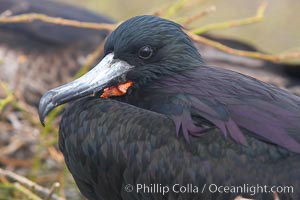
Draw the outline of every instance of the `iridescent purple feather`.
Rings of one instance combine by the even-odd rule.
[[[197,111],[199,115],[212,123],[221,130],[225,136],[229,135],[233,140],[246,145],[246,138],[240,128],[246,129],[262,140],[276,144],[294,152],[300,153],[300,97],[268,84],[259,81],[253,78],[234,72],[217,68],[203,66],[197,70],[190,73],[178,74],[161,79],[157,84],[162,85],[169,90],[170,95],[175,93],[184,96],[191,106],[190,112]],[[181,129],[186,139],[188,139],[188,135],[202,132],[203,128],[195,126],[191,116],[191,113],[185,113],[181,116],[174,116],[172,117],[176,125],[177,133]]]

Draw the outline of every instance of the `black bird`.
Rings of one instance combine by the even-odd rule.
[[[39,113],[42,124],[46,115],[56,106],[77,99],[65,112],[60,125],[59,146],[64,155],[66,163],[80,190],[89,199],[223,199],[232,199],[238,195],[259,199],[271,199],[276,190],[280,198],[287,199],[300,199],[300,98],[285,91],[247,76],[231,71],[206,65],[192,42],[177,23],[152,16],[138,16],[124,22],[110,35],[105,45],[105,56],[99,64],[84,76],[72,82],[49,91],[42,97],[39,107]],[[223,190],[225,186],[232,188],[228,193]],[[168,187],[170,192],[163,194],[162,190]],[[223,186],[219,191],[215,191],[215,186]],[[271,191],[271,186],[279,186],[282,190],[276,188]],[[181,193],[178,186],[183,186]],[[266,187],[266,191],[258,187]],[[127,192],[128,188],[134,191]]]

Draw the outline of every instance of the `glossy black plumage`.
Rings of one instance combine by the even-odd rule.
[[[202,194],[179,194],[171,193],[164,196],[160,194],[138,193],[134,192],[130,193],[124,191],[125,184],[145,183],[149,185],[155,183],[159,183],[170,186],[176,183],[183,185],[192,184],[202,189],[203,184],[232,185],[241,185],[245,184],[254,185],[294,185],[295,194],[280,194],[281,199],[299,199],[300,162],[299,155],[247,136],[248,146],[238,144],[229,138],[225,139],[219,131],[211,131],[200,137],[191,137],[188,144],[182,136],[177,137],[175,133],[175,127],[171,119],[164,115],[113,100],[106,100],[94,98],[87,98],[76,102],[65,112],[61,122],[59,144],[60,148],[65,155],[65,160],[78,186],[83,194],[90,199],[196,199],[217,200],[232,199],[239,194],[227,194],[211,193],[206,191]],[[242,196],[265,200],[273,199],[271,194],[257,194],[253,196],[247,195]]]
[[[256,185],[290,185],[294,187],[294,193],[278,194],[285,199],[298,199],[300,195],[300,154],[300,126],[298,122],[300,118],[300,98],[280,89],[240,74],[222,69],[206,66],[190,40],[175,23],[155,17],[141,16],[128,20],[112,33],[105,46],[105,61],[99,63],[99,69],[104,69],[105,73],[113,68],[121,61],[127,62],[125,72],[116,78],[105,82],[97,79],[98,74],[89,73],[78,81],[49,91],[45,94],[40,103],[39,111],[41,122],[49,111],[58,105],[90,94],[101,93],[105,87],[130,80],[135,83],[124,96],[104,100],[97,97],[91,97],[75,102],[65,113],[61,121],[59,143],[67,164],[82,193],[90,199],[231,199],[240,193],[210,193],[207,189],[204,193],[190,194],[169,193],[165,195],[133,192],[128,193],[123,190],[126,184],[152,184],[157,183],[171,186],[176,183],[183,185],[190,183],[200,187],[205,184],[230,185],[238,186],[243,184]],[[146,45],[152,46],[155,52],[150,59],[144,60],[138,57],[139,49]],[[258,199],[272,199],[273,193],[261,193],[253,196]],[[243,196],[251,197],[248,191]],[[107,65],[108,69],[102,67]]]

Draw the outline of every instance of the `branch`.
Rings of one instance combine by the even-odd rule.
[[[169,8],[170,7],[169,4],[165,4],[159,7],[161,8],[158,9],[153,11],[151,15],[158,16],[159,17],[163,15],[165,12],[166,14],[166,12]]]
[[[218,23],[211,24],[207,25],[206,26],[191,30],[194,33],[200,35],[206,32],[213,30],[227,29],[228,28],[239,26],[251,24],[262,20],[264,16],[264,12],[265,12],[267,6],[267,2],[265,1],[266,2],[262,2],[258,8],[255,16],[247,18],[236,20],[229,21]]]
[[[172,5],[170,7],[166,12],[167,13],[163,15],[163,17],[168,18],[169,18],[175,15],[188,1],[186,0],[179,0]]]
[[[0,23],[29,23],[34,21],[37,20],[43,21],[51,24],[55,24],[65,26],[69,26],[81,28],[95,29],[102,30],[106,30],[110,31],[114,30],[116,25],[115,24],[99,23],[83,22],[56,17],[46,16],[48,15],[37,13],[27,13],[29,14],[24,14],[13,16],[5,17],[7,16],[1,16],[0,19]]]
[[[19,191],[24,194],[29,198],[27,199],[34,200],[42,200],[42,199],[32,192],[25,187],[20,184],[21,183],[16,182],[15,184],[14,182],[14,187]]]
[[[51,198],[54,194],[55,190],[56,190],[60,187],[60,183],[59,182],[55,182],[52,186],[50,190],[50,193],[46,196],[45,200],[50,200]]]
[[[253,58],[269,61],[274,62],[281,62],[287,60],[293,59],[300,58],[300,52],[296,52],[284,54],[275,55],[259,53],[259,52],[248,51],[235,49],[227,46],[215,41],[211,40],[188,31],[186,31],[187,35],[193,40],[216,48],[224,52],[235,55]]]
[[[216,6],[211,6],[209,7],[204,10],[203,10],[196,14],[183,20],[182,20],[181,24],[185,27],[189,25],[193,22],[215,11],[216,11]]]
[[[1,167],[0,170],[0,176],[8,177],[9,178],[22,184],[23,185],[27,186],[27,187],[40,193],[44,196],[46,197],[50,195],[52,195],[52,199],[55,200],[65,200],[55,194],[51,194],[53,193],[52,191],[37,184],[24,177],[14,173],[14,172],[2,169]]]

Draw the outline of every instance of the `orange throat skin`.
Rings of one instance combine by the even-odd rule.
[[[110,86],[104,89],[104,91],[100,97],[103,98],[108,98],[114,96],[121,96],[125,94],[126,94],[127,90],[133,85],[133,82],[131,81],[127,81],[129,82],[122,83],[116,86]]]

